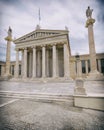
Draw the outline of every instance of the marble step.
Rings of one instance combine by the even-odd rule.
[[[40,94],[30,93],[16,92],[0,92],[0,97],[4,97],[8,98],[6,97],[10,98],[13,97],[11,98],[25,99],[30,99],[35,101],[50,102],[65,102],[71,105],[72,107],[73,105],[74,99],[72,95],[59,95],[45,94]]]
[[[60,78],[53,79],[55,78],[34,78],[36,79],[28,78],[24,79],[20,78],[12,78],[8,81],[12,81],[15,82],[13,81],[18,82],[30,82],[43,83],[50,83],[48,82],[52,83],[50,82],[54,83],[52,82],[56,83],[59,82],[62,83],[60,82],[65,83],[74,83],[74,80],[70,79]]]

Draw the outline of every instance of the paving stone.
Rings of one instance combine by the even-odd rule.
[[[100,111],[91,110],[87,109],[76,108],[74,107],[69,107],[67,104],[66,106],[61,104],[52,103],[48,103],[36,102],[28,100],[19,100],[11,104],[7,104],[9,105],[1,108],[0,109],[0,126],[1,130],[24,130],[103,130],[104,128],[104,112]]]

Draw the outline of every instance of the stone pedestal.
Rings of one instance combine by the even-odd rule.
[[[104,80],[104,78],[103,74],[96,70],[95,71],[91,71],[88,75],[86,80]]]
[[[76,79],[74,93],[76,95],[86,95],[86,92],[84,86],[84,81],[81,79]]]

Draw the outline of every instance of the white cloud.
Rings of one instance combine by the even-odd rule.
[[[73,55],[77,52],[81,53],[79,54],[84,54],[88,53],[88,39],[87,28],[85,28],[86,16],[85,12],[87,7],[89,5],[94,9],[93,16],[96,20],[96,22],[94,26],[94,30],[96,47],[96,51],[99,52],[104,52],[102,48],[103,46],[104,48],[104,42],[103,44],[104,39],[103,37],[104,31],[103,22],[99,20],[99,16],[98,18],[99,13],[101,13],[100,5],[97,0],[74,0],[76,1],[70,0],[19,0],[15,1],[9,0],[10,1],[9,5],[6,1],[1,0],[0,3],[1,8],[0,13],[2,19],[1,19],[0,23],[1,27],[0,31],[1,35],[1,43],[6,43],[5,39],[4,41],[4,37],[6,37],[7,33],[3,30],[7,30],[9,26],[11,26],[13,30],[13,37],[17,38],[21,36],[34,30],[35,30],[35,27],[38,23],[38,10],[40,7],[41,19],[41,27],[47,29],[64,29],[66,25],[69,29],[69,35],[71,47],[71,51]]]

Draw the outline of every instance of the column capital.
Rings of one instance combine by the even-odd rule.
[[[44,45],[41,45],[41,47],[46,47],[45,43]]]
[[[31,46],[32,49],[37,47],[35,46]]]
[[[19,48],[15,48],[15,51],[19,51]]]
[[[52,47],[52,44],[48,44],[45,46],[49,47]]]
[[[87,19],[86,24],[86,29],[89,25],[93,25],[95,23],[95,19],[91,18],[89,19]]]
[[[24,50],[22,47],[21,49],[20,49],[22,53]]]
[[[57,44],[58,43],[53,43],[52,46],[56,46]]]
[[[24,47],[26,48],[22,48],[25,50],[27,50],[27,47]]]
[[[67,41],[64,41],[63,44],[67,44]]]

